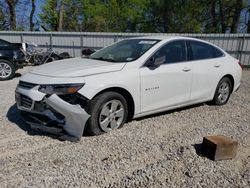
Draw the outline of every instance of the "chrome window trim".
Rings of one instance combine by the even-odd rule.
[[[159,66],[172,64],[179,63],[189,62],[200,61],[204,61],[213,59],[217,59],[225,57],[227,55],[219,48],[218,47],[206,42],[207,41],[203,41],[205,42],[196,40],[188,39],[175,39],[173,40],[168,41],[160,46],[148,57],[140,68],[145,67],[146,67],[145,65],[146,63],[159,49],[168,44],[171,42],[180,41],[184,41],[186,43],[186,47],[187,59],[186,61],[182,61],[170,63],[165,63]],[[187,45],[187,41],[191,41],[203,43],[211,46],[215,48],[220,51],[223,55],[219,57],[210,58],[202,59],[192,60],[188,60],[188,54]]]

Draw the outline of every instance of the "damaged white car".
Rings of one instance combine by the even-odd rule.
[[[223,50],[209,43],[196,39],[181,37],[141,37],[121,41],[95,52],[88,58],[80,58],[68,59],[40,66],[22,76],[16,89],[16,98],[17,106],[24,116],[27,123],[42,129],[51,129],[62,130],[69,135],[80,139],[84,131],[92,135],[98,135],[121,127],[126,121],[151,114],[206,101],[212,101],[219,106],[227,103],[231,93],[239,88],[242,70],[238,61]]]

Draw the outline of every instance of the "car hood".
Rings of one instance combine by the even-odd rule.
[[[78,57],[80,58],[74,58],[66,59],[50,63],[37,67],[30,72],[30,73],[40,75],[51,77],[79,77],[91,75],[96,74],[111,72],[122,70],[123,66],[124,67],[125,63],[117,63],[102,61],[90,59],[82,58]]]

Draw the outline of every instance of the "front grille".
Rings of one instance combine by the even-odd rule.
[[[38,85],[36,84],[35,84],[27,82],[19,81],[19,82],[18,86],[22,88],[29,89],[31,89],[35,87],[36,86]]]
[[[32,101],[33,103],[32,99],[31,99],[28,97],[24,95],[20,95],[20,106],[21,106],[25,108],[31,108],[32,106]]]

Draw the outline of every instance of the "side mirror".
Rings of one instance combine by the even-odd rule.
[[[166,57],[164,56],[160,57],[159,57],[155,59],[154,64],[154,65],[158,67],[158,65],[159,67],[162,63],[163,65],[166,60]]]
[[[166,61],[166,57],[164,56],[160,57],[157,58],[151,57],[147,62],[145,66],[150,67],[148,68],[153,68],[154,69],[158,67]]]

